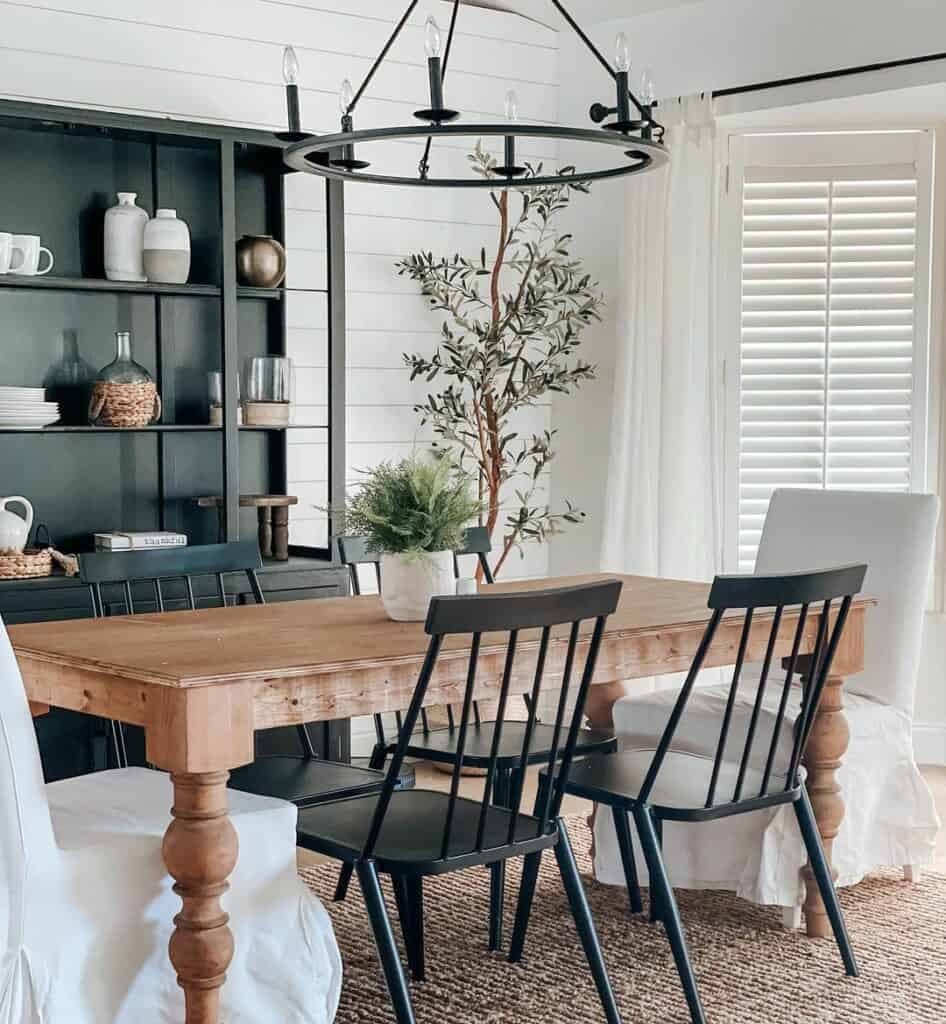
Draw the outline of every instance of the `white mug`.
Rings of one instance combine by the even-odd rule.
[[[0,274],[5,274],[10,271],[13,255],[13,237],[12,233],[0,231]]]
[[[29,276],[41,276],[48,273],[53,269],[54,261],[53,255],[50,250],[40,244],[40,235],[20,235],[14,234],[12,238],[12,253],[10,269],[11,273]],[[42,254],[46,254],[49,260],[48,266],[44,270],[39,270],[39,264]]]

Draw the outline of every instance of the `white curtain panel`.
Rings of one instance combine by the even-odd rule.
[[[716,360],[713,334],[716,261],[714,238],[717,188],[716,131],[710,96],[696,96],[660,104],[659,114],[667,128],[666,140],[671,155],[670,166],[628,181],[624,216],[620,295],[617,308],[617,355],[602,567],[607,570],[683,578],[710,579],[718,569],[720,558],[719,473],[721,436],[716,424]]]

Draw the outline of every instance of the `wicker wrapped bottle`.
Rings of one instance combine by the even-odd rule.
[[[90,423],[99,426],[134,428],[146,426],[157,421],[161,414],[161,403],[154,380],[145,368],[132,359],[130,332],[116,332],[116,358],[99,372],[93,387],[89,413]]]

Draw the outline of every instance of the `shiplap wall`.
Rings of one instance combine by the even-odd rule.
[[[285,112],[281,73],[282,47],[291,42],[300,56],[303,126],[317,133],[338,130],[338,84],[347,76],[357,86],[403,10],[400,0],[232,0],[211,3],[188,0],[0,0],[0,95],[12,98],[268,128],[283,127]],[[453,253],[495,249],[496,231],[488,196],[447,190],[393,189],[362,185],[347,188],[349,478],[383,459],[398,457],[430,439],[411,408],[425,390],[410,383],[402,364],[403,351],[431,351],[440,325],[409,282],[396,276],[393,259],[417,248]],[[557,34],[511,14],[465,7],[461,14],[446,85],[448,101],[470,120],[501,117],[508,88],[518,90],[522,120],[558,120]],[[358,109],[357,127],[411,122],[413,111],[427,104],[422,22],[431,11],[446,29],[451,6],[439,0],[420,5]],[[297,362],[297,423],[325,423],[326,305],[323,296],[295,294],[289,300],[290,350]],[[287,179],[289,285],[311,285],[325,278],[324,190],[320,179],[295,174]],[[325,527],[316,507],[325,503],[325,432],[294,431],[290,448],[290,481],[301,502],[293,514],[295,542],[320,542]],[[413,172],[420,154],[416,145],[393,143],[373,147],[367,159]],[[435,147],[434,160],[445,173],[465,174],[465,149],[459,143]],[[524,560],[511,559],[508,576],[535,575],[547,570],[546,552],[533,546]],[[550,420],[549,407],[539,406],[517,424],[521,430],[546,429]],[[522,146],[524,158],[555,160],[554,147]]]

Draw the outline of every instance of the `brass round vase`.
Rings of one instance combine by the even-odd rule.
[[[239,283],[246,286],[266,288],[274,288],[280,285],[286,274],[286,253],[282,245],[271,236],[255,235],[244,235],[238,242],[236,247],[237,267],[237,275]]]

